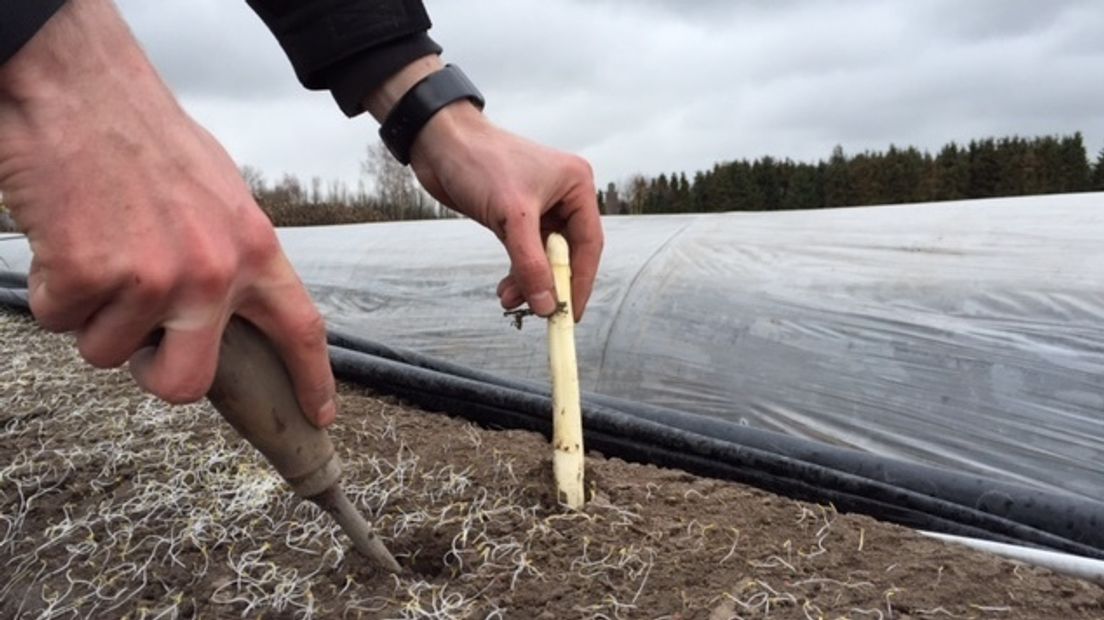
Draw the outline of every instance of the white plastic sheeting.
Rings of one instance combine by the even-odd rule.
[[[964,545],[971,548],[1019,561],[1046,568],[1053,571],[1073,576],[1104,585],[1104,561],[1053,551],[1017,545],[1012,545],[974,538],[970,538],[934,532],[920,531],[925,535],[948,543]]]
[[[979,472],[1097,498],[1104,496],[1104,194],[1071,195],[818,211],[606,218],[607,247],[597,288],[577,333],[583,389],[699,413],[920,462]],[[547,369],[544,324],[530,319],[519,333],[501,314],[493,290],[508,266],[505,254],[491,234],[468,221],[438,221],[282,230],[283,245],[333,326],[372,339],[512,377],[545,380]],[[0,258],[11,268],[26,268],[26,245],[0,241]]]

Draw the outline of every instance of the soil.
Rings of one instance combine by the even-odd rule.
[[[411,408],[356,386],[342,386],[342,412],[331,432],[345,465],[346,490],[408,571],[399,577],[373,570],[318,508],[295,500],[267,466],[206,404],[172,408],[137,392],[125,371],[97,371],[81,363],[70,338],[42,333],[21,315],[0,311],[0,515],[0,617],[177,618],[656,618],[722,620],[732,618],[1104,618],[1104,589],[1094,584],[934,540],[903,528],[730,483],[589,454],[586,472],[594,497],[580,513],[561,508],[551,498],[550,447],[535,433],[482,430],[469,422]]]

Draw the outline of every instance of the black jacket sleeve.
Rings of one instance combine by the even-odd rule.
[[[422,56],[441,53],[441,48],[426,33],[431,24],[421,0],[246,0],[273,33],[288,56],[301,83],[309,89],[330,90],[343,112],[350,117],[363,112],[363,100],[372,90],[405,65]]]
[[[65,0],[0,0],[0,65],[4,64],[16,53],[63,4]]]

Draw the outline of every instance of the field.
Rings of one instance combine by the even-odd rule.
[[[653,618],[722,620],[732,618],[1041,618],[1104,618],[1104,588],[940,542],[899,527],[772,495],[739,485],[591,455],[586,466],[596,495],[583,512],[567,512],[550,498],[550,450],[537,434],[481,430],[462,420],[410,408],[354,386],[343,386],[342,414],[332,433],[346,467],[346,488],[354,502],[373,520],[408,572],[398,577],[376,572],[349,549],[349,543],[315,507],[295,501],[265,464],[206,404],[171,408],[139,393],[123,371],[95,371],[82,364],[68,338],[43,334],[24,316],[0,311],[0,565],[0,618],[135,618]]]

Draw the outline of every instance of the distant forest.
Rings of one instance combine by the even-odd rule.
[[[801,163],[767,156],[751,161],[747,159],[715,164],[711,170],[695,172],[691,180],[684,172],[650,178],[636,175],[620,187],[612,184],[598,195],[603,214],[633,214],[810,209],[1088,191],[1104,191],[1104,149],[1093,163],[1087,154],[1081,132],[1068,136],[986,138],[961,145],[951,142],[934,155],[912,147],[902,148],[891,146],[885,152],[865,152],[848,156],[838,145],[828,159],[812,163]]]
[[[960,145],[950,142],[935,155],[910,147],[848,155],[838,145],[828,159],[806,164],[772,157],[718,163],[710,170],[693,173],[692,179],[682,172],[650,178],[637,174],[619,187],[612,183],[597,195],[603,214],[636,214],[809,209],[1087,191],[1104,191],[1104,149],[1091,161],[1079,132],[1069,136],[987,138]],[[241,170],[257,201],[276,226],[293,226],[450,217],[457,215],[437,204],[417,186],[409,169],[396,163],[379,144],[369,147],[366,160],[361,163],[363,178],[354,192],[337,180],[326,184],[316,177],[306,184],[290,174],[273,183],[267,182],[257,169],[246,166]],[[0,198],[0,232],[16,229]]]
[[[326,184],[320,177],[313,177],[307,185],[291,174],[284,174],[280,181],[269,184],[260,171],[250,166],[242,166],[241,173],[259,206],[276,226],[309,226],[404,220],[449,218],[458,216],[436,202],[418,185],[411,169],[397,162],[382,143],[376,143],[368,146],[366,159],[360,162],[362,176],[353,191],[344,183],[335,179]]]

